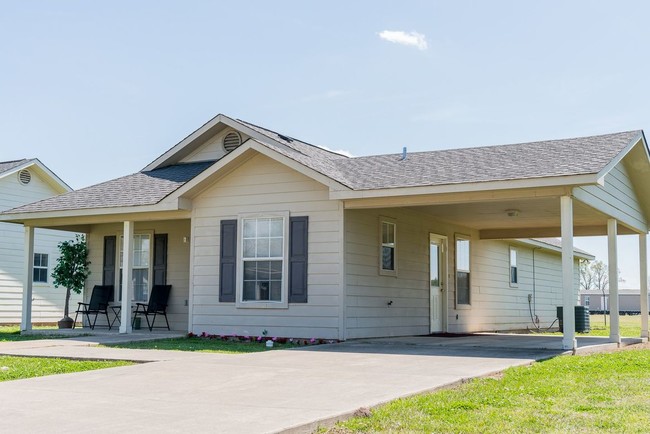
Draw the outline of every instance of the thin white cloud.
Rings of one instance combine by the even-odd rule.
[[[381,39],[398,44],[417,47],[420,50],[426,50],[428,46],[425,35],[414,31],[409,33],[402,31],[395,31],[385,30],[377,34]]]

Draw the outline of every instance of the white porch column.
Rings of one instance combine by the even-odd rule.
[[[133,282],[132,278],[133,272],[133,251],[134,225],[134,221],[125,221],[124,224],[122,249],[123,247],[122,266],[122,282],[121,305],[121,321],[119,333],[132,333],[131,314],[131,301],[133,297]]]
[[[641,324],[641,337],[646,339],[649,337],[648,324],[648,319],[649,315],[648,308],[648,275],[647,252],[647,237],[645,233],[639,235],[639,248],[640,270],[640,302]]]
[[[32,329],[32,321],[31,323],[32,311],[33,283],[34,240],[34,228],[29,226],[24,226],[24,257],[25,273],[23,283],[22,306],[22,313],[20,331],[27,331]]]
[[[610,342],[620,343],[619,314],[618,285],[617,242],[617,219],[608,219],[607,223],[608,241],[608,267],[609,289],[610,331]]]
[[[564,350],[575,350],[577,347],[577,342],[575,336],[575,310],[576,296],[574,288],[573,223],[573,210],[572,197],[563,195],[560,199],[561,203],[561,230],[562,252],[562,271],[563,293],[563,336],[562,345]]]

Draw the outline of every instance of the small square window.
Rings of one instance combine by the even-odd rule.
[[[48,271],[48,254],[38,253],[34,253],[33,278],[33,282],[47,283]]]

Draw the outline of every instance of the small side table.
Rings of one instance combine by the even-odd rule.
[[[121,313],[121,304],[117,304],[113,305],[110,305],[110,308],[113,312],[115,316],[111,323],[111,328],[117,320],[118,326],[121,325],[121,317],[120,319]]]

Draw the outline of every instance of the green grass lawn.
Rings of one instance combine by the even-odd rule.
[[[562,356],[527,367],[519,367],[506,370],[502,378],[477,379],[456,388],[394,401],[373,411],[370,417],[354,418],[336,425],[332,432],[408,432],[453,433],[504,433],[537,432],[547,433],[584,432],[649,432],[650,422],[650,350],[627,350],[586,356]]]
[[[135,342],[107,345],[111,347],[137,349],[147,349],[164,350],[187,351],[209,352],[238,354],[239,353],[247,353],[267,351],[271,349],[267,348],[264,343],[252,342],[242,342],[226,341],[218,338],[214,339],[195,337],[185,337],[181,338],[172,338],[149,341]],[[279,344],[276,343],[272,349],[283,349],[290,348],[296,346],[291,344]]]
[[[20,335],[20,327],[17,325],[12,325],[10,326],[0,326],[0,342],[7,341],[20,341],[33,340],[46,339],[65,338],[70,336],[58,335],[59,334],[38,335]],[[55,327],[36,327],[33,329],[55,329]]]
[[[626,337],[639,337],[641,329],[641,319],[640,315],[619,315],[619,327],[621,336]],[[590,315],[590,320],[591,332],[587,334],[580,333],[580,335],[591,336],[609,336],[610,330],[610,318],[608,314],[606,317],[607,326],[605,326],[604,315]]]
[[[0,381],[4,381],[58,374],[77,372],[123,366],[132,365],[132,362],[118,361],[87,361],[52,358],[19,357],[13,356],[0,356]]]

